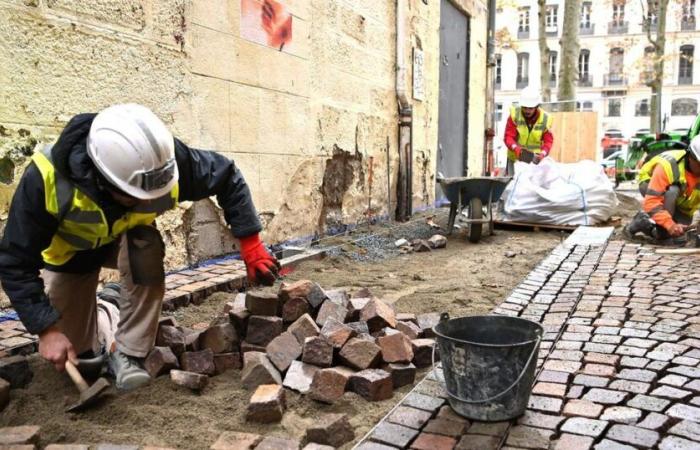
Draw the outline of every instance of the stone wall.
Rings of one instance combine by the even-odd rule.
[[[13,189],[35,145],[53,141],[67,120],[75,113],[99,110],[113,103],[132,101],[150,106],[173,130],[176,135],[193,147],[218,151],[233,159],[244,173],[265,226],[264,238],[271,242],[310,236],[331,229],[340,229],[372,217],[393,216],[396,204],[396,183],[398,172],[398,119],[395,92],[395,0],[283,0],[293,18],[293,43],[282,51],[241,38],[241,1],[167,0],[0,0],[0,86],[0,220],[5,218]],[[424,50],[425,101],[413,100],[414,180],[414,208],[430,207],[434,200],[434,180],[438,122],[439,42],[440,3],[436,1],[402,0],[407,2],[407,85],[411,93],[413,47]],[[207,200],[204,205],[187,206],[158,220],[168,245],[168,266],[172,268],[228,252],[233,243],[219,219],[215,203]],[[469,128],[470,170],[474,176],[482,172],[484,85],[487,14],[483,1],[457,0],[457,4],[471,16],[471,63]]]

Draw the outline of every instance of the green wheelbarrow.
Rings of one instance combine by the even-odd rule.
[[[465,221],[469,224],[468,241],[475,243],[479,241],[482,235],[483,226],[488,225],[488,233],[493,234],[493,203],[498,202],[512,177],[455,177],[437,179],[445,195],[450,202],[450,210],[448,224],[448,234],[452,233],[457,215],[464,207],[468,207],[468,217]],[[484,218],[483,205],[486,205],[486,217]]]

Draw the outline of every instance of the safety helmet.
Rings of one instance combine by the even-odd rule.
[[[538,90],[532,87],[526,87],[521,93],[519,104],[520,107],[526,107],[533,108],[539,106],[541,102],[541,98],[540,94]]]
[[[87,146],[88,154],[101,174],[114,186],[125,193],[138,199],[147,200],[159,198],[171,191],[178,179],[178,172],[174,150],[174,138],[163,122],[148,108],[137,104],[122,104],[109,107],[97,114],[92,123],[88,137]]]
[[[688,152],[692,154],[695,158],[696,160],[700,161],[700,135],[696,136],[692,139],[688,148]]]

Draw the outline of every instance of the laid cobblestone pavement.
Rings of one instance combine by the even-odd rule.
[[[448,405],[447,394],[439,380],[440,374],[430,374],[400,403],[401,415],[389,414],[392,420],[385,419],[358,444],[357,449],[389,448],[474,449],[618,449],[651,448],[665,450],[700,449],[700,283],[700,258],[693,256],[662,256],[638,245],[614,241],[601,245],[560,245],[528,275],[492,313],[522,317],[539,323],[545,328],[538,363],[537,376],[525,415],[513,421],[494,423],[473,422],[457,416]],[[409,407],[431,412],[430,420],[400,422],[402,417],[412,417]],[[410,398],[415,395],[427,396],[420,405],[412,405]]]

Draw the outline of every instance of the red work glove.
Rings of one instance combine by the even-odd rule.
[[[686,232],[687,227],[689,226],[681,224],[675,223],[668,229],[669,234],[673,237],[677,237],[681,236]]]
[[[253,235],[243,238],[239,238],[240,242],[240,254],[246,265],[248,279],[251,284],[261,284],[271,286],[277,278],[280,267],[280,265],[276,258],[269,253],[265,248],[257,233]]]
[[[516,157],[516,160],[520,160],[521,155],[522,151],[522,147],[518,146],[517,146],[513,149]]]

